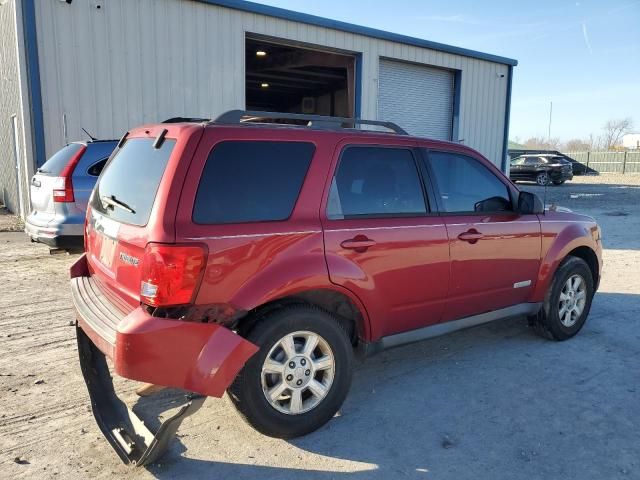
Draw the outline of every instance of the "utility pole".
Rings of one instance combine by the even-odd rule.
[[[552,115],[553,103],[551,100],[550,105],[549,117],[548,132],[548,141],[550,144],[551,138],[551,133]]]

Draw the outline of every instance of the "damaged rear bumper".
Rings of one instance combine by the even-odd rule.
[[[179,408],[177,412],[163,421],[156,432],[150,431],[143,422],[116,394],[105,356],[91,341],[81,328],[77,327],[78,349],[82,373],[89,392],[93,414],[102,433],[124,463],[139,466],[150,464],[159,458],[165,451],[183,420],[197,411],[202,405],[207,397],[200,395],[187,395],[186,403]]]
[[[144,465],[154,461],[165,450],[183,419],[197,411],[207,396],[221,397],[249,358],[257,351],[258,347],[220,325],[190,322],[153,317],[142,306],[125,313],[113,304],[86,270],[86,261],[84,255],[71,269],[71,290],[78,324],[77,335],[81,368],[91,399],[94,416],[104,435],[125,463]],[[156,432],[151,432],[133,412],[116,396],[106,357],[112,360],[115,373],[125,378],[158,385],[183,389],[194,393],[187,396],[186,403],[173,415],[165,420]]]

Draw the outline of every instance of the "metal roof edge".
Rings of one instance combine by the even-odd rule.
[[[318,16],[243,0],[194,0],[199,2],[262,15],[328,28],[375,38],[444,52],[478,59],[512,66],[516,66],[519,62],[514,59],[431,41],[382,30]]]

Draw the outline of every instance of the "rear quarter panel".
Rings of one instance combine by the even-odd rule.
[[[207,127],[190,167],[181,197],[176,220],[176,242],[204,242],[208,248],[206,271],[195,302],[200,309],[215,314],[224,310],[230,316],[238,315],[271,301],[305,291],[316,289],[329,289],[347,294],[360,309],[361,303],[350,293],[330,282],[325,259],[322,229],[319,217],[319,206],[336,139],[332,134],[290,129],[279,130],[242,127]],[[218,142],[234,140],[306,141],[315,144],[315,153],[290,219],[284,221],[207,225],[195,224],[192,220],[193,207],[201,175],[209,154]]]

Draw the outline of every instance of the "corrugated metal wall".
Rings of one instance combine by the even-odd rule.
[[[4,202],[10,211],[19,214],[18,181],[18,175],[16,159],[16,154],[22,168],[24,168],[23,118],[22,113],[20,90],[19,64],[17,43],[16,0],[11,0],[0,6],[0,142],[0,202]],[[22,189],[24,205],[28,200],[26,191],[27,187],[22,176]],[[16,136],[18,141],[16,146]]]
[[[36,6],[47,154],[51,154],[68,140],[82,138],[81,125],[99,137],[118,137],[129,128],[144,122],[153,122],[174,116],[214,116],[228,109],[244,108],[244,39],[247,32],[353,52],[362,52],[362,94],[361,117],[375,119],[378,111],[378,64],[380,56],[462,71],[461,86],[459,137],[499,165],[502,153],[508,66],[310,25],[184,0],[75,0],[71,5],[56,1],[40,1]],[[66,118],[66,139],[64,133],[63,114]]]

